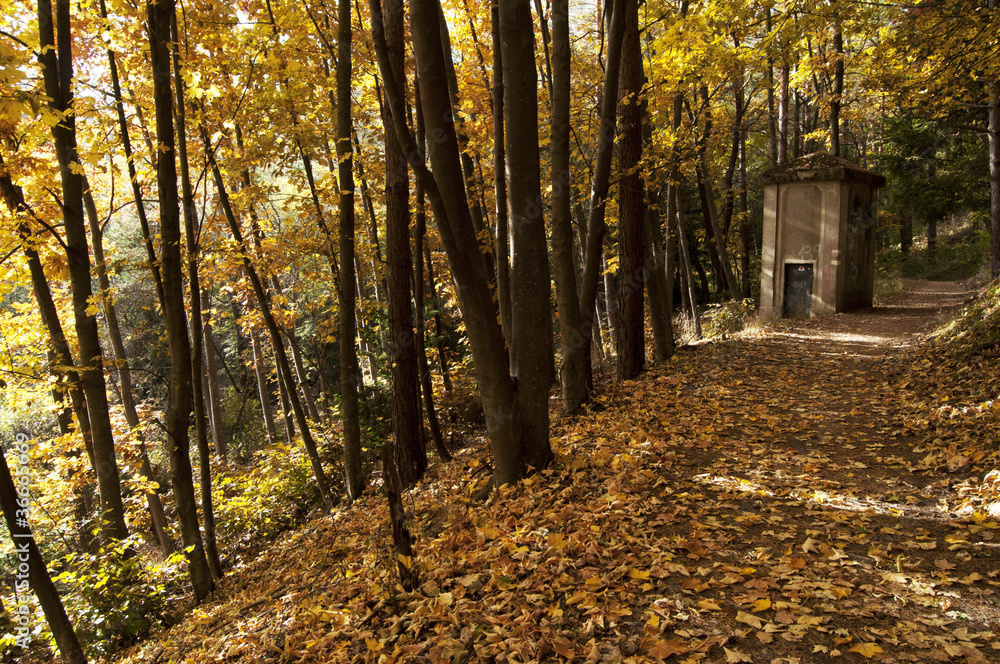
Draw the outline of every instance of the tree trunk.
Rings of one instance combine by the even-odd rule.
[[[437,3],[433,0],[414,0],[411,4],[411,22],[418,76],[422,89],[439,92],[424,95],[421,101],[429,135],[434,136],[429,155],[434,168],[433,175],[425,166],[405,123],[404,100],[394,81],[385,77],[385,72],[391,71],[379,4],[373,0],[371,6],[372,30],[379,67],[383,74],[395,132],[418,177],[422,179],[438,223],[439,233],[448,255],[472,351],[494,456],[494,485],[513,484],[525,474],[530,452],[523,447],[519,401],[508,368],[508,358],[485,267],[479,256],[479,244],[473,228],[467,195],[464,188],[458,146],[449,99],[444,93],[447,85],[440,35]]]
[[[192,395],[196,442],[199,459],[199,488],[204,526],[204,538],[205,552],[213,578],[217,580],[223,577],[221,561],[217,545],[212,489],[211,455],[208,442],[208,423],[206,413],[206,401],[203,386],[203,331],[201,311],[201,289],[199,280],[196,220],[197,215],[189,171],[187,148],[184,85],[181,73],[178,31],[175,12],[171,17],[171,34],[174,47],[172,55],[176,102],[174,109],[178,156],[180,167],[185,242],[187,253],[188,301],[190,313],[190,380]]]
[[[643,370],[645,359],[645,339],[644,294],[645,286],[643,226],[644,222],[644,184],[641,171],[642,149],[642,110],[639,97],[643,85],[642,56],[639,38],[638,5],[636,0],[626,0],[626,26],[623,40],[619,86],[619,107],[621,134],[619,153],[621,180],[619,184],[619,231],[618,235],[619,273],[616,296],[620,325],[616,355],[617,376],[620,381],[635,378]]]
[[[263,282],[249,258],[248,251],[238,222],[232,209],[221,170],[213,152],[206,127],[202,124],[200,128],[220,203],[234,240],[239,248],[245,274],[251,283],[257,302],[274,350],[276,367],[280,377],[288,384],[292,383],[291,371],[280,330],[271,312]],[[294,389],[288,395],[292,410],[302,435],[303,442],[315,476],[320,494],[328,504],[332,500],[324,470],[313,438],[306,419],[305,411]]]
[[[424,404],[432,439],[439,457],[446,462],[452,461],[452,457],[445,444],[436,412],[430,372],[427,359],[425,339],[425,324],[424,291],[425,285],[423,256],[426,227],[425,195],[422,182],[418,179],[416,183],[416,199],[414,241],[414,254],[416,258],[414,269],[415,337],[421,390],[423,394]],[[422,151],[425,144],[425,130],[421,106],[419,101],[420,89],[418,84],[415,88],[417,145]]]
[[[16,574],[14,584],[16,596],[27,601],[28,587],[34,591],[48,623],[63,661],[69,664],[85,664],[87,660],[34,538],[27,521],[31,505],[28,478],[18,473],[19,483],[15,483],[2,449],[0,449],[0,503],[14,547]],[[21,645],[23,635],[25,646],[31,639],[29,631],[26,627],[16,628],[15,643]],[[27,456],[28,447],[19,438],[11,447],[13,454]],[[20,624],[13,608],[10,613],[15,623]],[[17,466],[27,471],[26,464]]]
[[[644,269],[654,341],[654,357],[657,362],[664,362],[674,353],[674,343],[671,322],[671,305],[663,252],[659,247],[660,237],[660,204],[657,193],[647,191],[650,199],[645,211],[643,225]]]
[[[584,343],[577,281],[571,210],[570,127],[571,61],[568,0],[554,0],[552,7],[552,98],[551,124],[552,250],[556,289],[562,359],[559,374],[564,415],[575,413],[585,401],[587,394],[586,374],[584,368],[586,358],[575,349]]]
[[[90,230],[95,265],[101,292],[100,298],[114,358],[123,409],[128,426],[137,434],[140,462],[140,471],[145,479],[150,482],[156,481],[149,458],[140,420],[136,409],[130,368],[122,337],[117,311],[112,293],[103,246],[103,235],[92,194],[88,182],[84,198]],[[168,523],[158,492],[150,490],[145,493],[152,524],[162,551],[167,555],[174,552],[174,542],[168,531]]]
[[[393,436],[397,451],[395,458],[400,465],[398,469],[403,487],[412,486],[426,471],[426,453],[421,426],[417,358],[412,322],[413,318],[410,283],[413,274],[411,249],[409,243],[409,181],[407,164],[393,129],[394,118],[387,117],[390,110],[384,108],[386,188],[386,259],[388,282],[390,349],[393,403]],[[402,0],[385,0],[384,26],[391,70],[383,73],[385,78],[392,76],[395,88],[405,97],[406,81],[404,66],[404,10]],[[446,94],[447,88],[439,93]]]
[[[993,79],[988,86],[988,126],[990,197],[991,257],[991,277],[995,279],[1000,275],[1000,80]],[[994,9],[997,4],[996,0],[992,0],[991,5]]]
[[[147,5],[148,26],[153,74],[157,142],[161,150],[157,163],[161,247],[161,261],[164,292],[163,311],[171,365],[168,402],[165,418],[165,425],[175,499],[188,568],[197,601],[202,601],[212,592],[214,585],[198,523],[189,450],[189,418],[192,405],[192,389],[191,352],[185,313],[182,270],[180,216],[175,165],[175,140],[172,122],[173,105],[170,78],[170,25],[175,6],[173,0]]]
[[[777,163],[782,164],[787,163],[788,159],[789,93],[790,66],[787,62],[783,62],[780,71],[780,94],[778,114],[779,132],[778,140]]]
[[[548,393],[552,378],[550,280],[542,199],[539,157],[537,80],[534,67],[534,34],[529,0],[504,0],[499,6],[504,78],[507,173],[513,251],[511,279],[512,315],[510,357],[521,415],[523,462],[537,469],[543,468],[552,458],[549,437]]]
[[[830,101],[830,127],[831,149],[832,155],[841,156],[840,126],[840,113],[844,88],[844,75],[845,71],[843,34],[839,9],[836,8],[835,0],[830,3],[834,5],[834,43],[835,53],[833,94]]]
[[[274,446],[277,442],[276,427],[270,401],[270,392],[264,367],[264,358],[260,346],[259,334],[255,329],[250,332],[253,362],[264,423],[269,445]]]
[[[208,288],[202,288],[203,333],[206,371],[208,388],[210,420],[213,443],[218,461],[225,463],[228,456],[228,450],[222,416],[222,405],[221,394],[218,379],[218,372],[213,328],[211,322],[210,294]]]
[[[356,337],[355,248],[355,190],[352,143],[353,127],[351,108],[352,49],[351,9],[349,0],[339,0],[338,8],[337,65],[337,150],[340,193],[339,204],[339,247],[341,276],[340,281],[339,307],[341,414],[343,425],[345,484],[349,500],[354,502],[362,493],[367,483],[362,467],[362,459],[358,391],[361,382],[355,342]]]
[[[444,347],[444,331],[441,313],[442,304],[437,294],[435,278],[432,259],[429,247],[425,246],[425,258],[430,288],[431,300],[434,313],[436,347],[439,365],[443,383],[446,392],[451,393],[452,387],[447,358]]]
[[[766,74],[767,124],[770,165],[778,165],[778,134],[776,124],[775,101],[775,80],[774,71],[775,67],[774,58],[770,49],[768,49]],[[770,7],[765,7],[765,24],[768,34],[772,29],[772,16]]]
[[[58,50],[56,46],[51,0],[38,0],[39,35],[42,52],[39,58],[42,64],[45,87],[52,109],[65,119],[52,127],[62,186],[62,206],[67,254],[76,330],[80,352],[79,374],[85,394],[91,429],[94,460],[101,503],[101,530],[105,543],[126,538],[128,534],[126,525],[103,369],[103,358],[96,318],[89,310],[92,295],[89,252],[83,214],[83,175],[77,167],[79,161],[73,112],[71,35],[70,30],[70,3],[66,0],[57,0]]]
[[[746,135],[741,138],[740,150],[740,228],[742,244],[741,269],[743,274],[741,282],[742,286],[742,298],[749,299],[752,295],[751,287],[754,276],[750,274],[751,266],[750,256],[751,257],[753,241],[749,217],[749,212],[747,188],[747,177],[746,168],[747,164],[746,153]]]
[[[493,47],[493,75],[492,88],[494,184],[496,207],[496,223],[497,289],[501,322],[504,338],[510,343],[511,300],[510,291],[510,237],[508,220],[504,115],[504,89],[503,76],[495,73],[503,71],[502,48]],[[494,45],[501,43],[498,0],[491,0],[491,31]]]
[[[584,362],[589,362],[592,341],[599,278],[602,270],[602,257],[606,228],[605,219],[616,125],[616,107],[623,39],[625,28],[625,0],[613,0],[612,12],[608,34],[608,43],[597,150],[593,174],[580,300],[580,307],[584,342],[578,352],[584,355]]]

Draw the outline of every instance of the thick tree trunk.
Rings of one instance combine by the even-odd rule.
[[[339,243],[341,282],[339,298],[339,330],[341,343],[339,349],[341,380],[341,415],[343,427],[345,483],[349,501],[356,500],[363,492],[366,482],[362,467],[361,441],[358,390],[361,383],[355,341],[357,334],[356,326],[355,259],[355,190],[352,143],[353,127],[351,105],[352,49],[351,9],[349,0],[338,0],[337,69],[337,150],[340,193],[339,204]]]
[[[778,164],[778,135],[776,123],[775,102],[775,78],[774,74],[775,66],[774,57],[768,49],[766,73],[767,125],[770,163],[772,166]],[[767,32],[770,33],[772,29],[772,16],[770,7],[765,7],[765,23]]]
[[[645,284],[643,227],[644,219],[644,184],[640,166],[642,158],[642,111],[639,97],[643,87],[642,57],[639,36],[638,8],[636,0],[627,0],[619,86],[619,108],[621,131],[619,154],[621,178],[619,185],[619,231],[618,235],[619,273],[616,297],[620,323],[616,356],[617,375],[619,380],[628,380],[636,377],[643,370],[645,359],[645,338],[644,298]]]
[[[31,503],[30,482],[19,481],[16,485],[2,449],[0,449],[0,507],[3,511],[14,548],[16,574],[15,579],[15,594],[26,599],[28,587],[34,591],[51,630],[62,660],[68,664],[85,664],[87,659],[67,614],[28,524],[27,518]],[[13,458],[20,454],[27,456],[27,444],[22,448],[20,439],[11,446]],[[17,631],[16,638],[24,634],[30,640],[29,631]],[[18,622],[16,615],[13,621]]]
[[[170,26],[175,7],[174,0],[147,5],[148,26],[153,74],[157,142],[161,150],[157,163],[162,269],[164,292],[163,311],[171,365],[168,403],[165,416],[166,442],[171,467],[175,502],[190,575],[196,599],[201,602],[212,592],[214,585],[198,522],[189,452],[189,422],[192,399],[191,349],[186,322],[182,273],[180,215],[175,161],[176,147],[172,120],[173,106],[170,71]]]
[[[437,137],[431,143],[430,158],[434,168],[433,175],[422,162],[414,141],[404,121],[404,100],[392,80],[385,80],[386,96],[391,108],[395,132],[418,177],[422,179],[434,211],[442,241],[447,252],[474,359],[487,427],[494,453],[494,484],[498,485],[514,483],[525,473],[528,459],[535,456],[535,450],[526,450],[522,435],[520,405],[508,368],[508,358],[485,267],[481,260],[462,177],[461,163],[449,99],[445,94],[425,94],[421,101],[429,135]],[[435,0],[414,0],[411,4],[411,21],[418,75],[423,90],[445,91],[447,83],[438,23],[438,9]],[[379,4],[372,0],[372,29],[380,70],[391,71]]]
[[[393,436],[397,451],[395,458],[400,465],[398,469],[404,487],[413,485],[426,471],[426,451],[421,428],[417,358],[414,336],[410,285],[413,272],[409,228],[409,181],[407,164],[393,128],[394,119],[386,115],[392,111],[386,107],[384,111],[386,187],[386,249],[388,285],[391,372],[393,400]],[[397,90],[405,97],[406,81],[404,66],[404,10],[402,0],[384,0],[385,33],[391,68],[384,76],[392,76]],[[436,92],[445,95],[445,89]]]
[[[94,461],[101,501],[101,530],[105,543],[126,538],[128,534],[126,525],[103,369],[103,358],[96,318],[90,311],[92,293],[88,242],[83,216],[83,175],[76,166],[79,161],[73,112],[71,35],[70,30],[70,8],[68,0],[57,0],[57,48],[50,0],[38,0],[39,35],[42,52],[39,58],[42,64],[45,87],[52,109],[65,118],[51,128],[60,170],[62,190],[62,206],[71,290],[80,357],[78,372],[85,394],[91,429]]]
[[[746,135],[741,138],[740,151],[740,229],[742,244],[741,266],[742,276],[742,298],[749,299],[752,295],[751,287],[754,276],[750,274],[751,267],[751,254],[753,250],[753,240],[749,217],[747,186],[748,186],[746,168],[747,164],[746,153]]]
[[[549,440],[548,392],[552,379],[550,280],[541,189],[539,153],[537,80],[534,67],[534,34],[529,0],[506,0],[500,3],[500,26],[503,54],[507,171],[513,254],[511,280],[512,309],[511,362],[521,413],[523,462],[540,470],[553,458]]]

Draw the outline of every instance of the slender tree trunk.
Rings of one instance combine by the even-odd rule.
[[[510,254],[510,238],[508,218],[504,114],[504,87],[503,76],[495,73],[503,71],[503,49],[493,47],[493,75],[492,88],[494,180],[496,208],[496,223],[497,289],[501,321],[504,338],[510,343],[511,335]],[[491,25],[493,44],[500,44],[499,0],[491,0]]]
[[[409,243],[409,181],[407,164],[391,123],[401,120],[384,115],[386,184],[386,260],[389,291],[389,327],[391,339],[391,370],[393,393],[393,432],[401,481],[404,487],[413,485],[423,474],[426,468],[426,454],[420,421],[419,391],[416,348],[414,338],[410,283],[413,272],[411,251]],[[405,97],[404,46],[404,10],[402,0],[384,0],[384,25],[391,70],[383,73],[384,80],[392,76],[395,88]],[[439,24],[438,41],[443,41]],[[387,114],[393,112],[386,107],[383,112]]]
[[[589,363],[599,279],[602,269],[602,255],[606,229],[605,219],[616,125],[616,107],[623,39],[625,28],[625,0],[613,0],[608,42],[601,111],[600,129],[593,174],[581,289],[580,304],[584,342],[579,350]]]
[[[337,150],[340,191],[339,208],[339,244],[341,279],[339,310],[341,393],[341,416],[343,424],[345,483],[349,501],[354,501],[363,493],[366,483],[362,467],[362,459],[358,391],[361,382],[355,343],[356,332],[356,295],[354,287],[355,253],[355,190],[352,143],[353,125],[351,105],[352,49],[351,8],[349,0],[338,0],[337,69]]]
[[[53,25],[51,0],[38,0],[39,37],[42,52],[40,56],[46,92],[53,110],[64,118],[51,128],[60,170],[62,193],[62,208],[76,331],[81,358],[78,371],[85,395],[90,422],[95,467],[101,501],[101,530],[105,543],[126,538],[128,534],[126,525],[103,369],[103,358],[96,318],[89,308],[92,295],[89,250],[83,215],[83,176],[79,169],[73,105],[72,80],[73,76],[70,25],[70,4],[68,0],[57,0],[56,30]]]
[[[623,40],[619,89],[619,108],[621,131],[619,159],[622,178],[619,184],[619,230],[618,234],[619,274],[616,296],[621,326],[616,351],[616,365],[618,380],[628,380],[640,375],[645,363],[645,333],[644,299],[645,285],[643,225],[644,221],[644,184],[640,166],[642,158],[642,109],[639,98],[643,84],[642,57],[639,33],[638,8],[636,0],[626,0],[626,26]]]
[[[833,94],[830,103],[830,127],[831,149],[832,155],[841,156],[840,113],[844,88],[844,75],[845,71],[843,34],[839,9],[836,8],[835,0],[833,0],[834,8],[834,43],[835,53]]]
[[[220,579],[224,576],[216,540],[216,530],[212,491],[211,455],[208,442],[208,425],[202,376],[203,372],[201,296],[198,268],[198,252],[196,222],[197,214],[190,177],[187,150],[184,84],[181,72],[178,31],[175,13],[171,16],[172,56],[176,102],[174,108],[177,142],[177,155],[180,166],[184,231],[187,254],[188,300],[190,315],[190,377],[195,425],[195,436],[199,459],[199,488],[204,526],[204,537],[205,552],[213,578]]]
[[[780,93],[778,115],[779,132],[777,154],[777,163],[782,164],[787,163],[788,157],[789,100],[790,66],[787,62],[783,62],[780,71]]]
[[[452,461],[452,457],[445,444],[435,409],[432,382],[426,354],[424,294],[425,283],[423,258],[426,227],[425,195],[422,182],[418,179],[416,183],[416,199],[414,241],[414,254],[416,258],[414,269],[415,335],[419,374],[425,409],[432,439],[439,457],[446,462]],[[421,105],[419,100],[420,89],[418,84],[415,90],[417,145],[422,152],[425,144],[425,130]]]
[[[271,312],[263,282],[250,260],[242,232],[231,206],[228,193],[205,126],[201,125],[202,138],[209,158],[209,162],[221,206],[233,237],[240,250],[244,271],[250,281],[275,354],[276,371],[287,384],[292,382],[290,367],[279,328]],[[310,460],[321,496],[328,503],[332,500],[325,473],[307,422],[305,411],[294,389],[288,395],[294,415],[302,435],[303,442]]]
[[[200,602],[212,592],[214,585],[198,522],[189,452],[189,416],[192,405],[191,352],[185,313],[182,270],[180,216],[175,159],[176,146],[172,122],[173,102],[171,96],[170,57],[170,26],[175,7],[173,0],[163,0],[159,4],[147,6],[149,38],[153,71],[157,142],[162,151],[157,161],[162,270],[164,293],[163,310],[171,363],[170,385],[165,424],[175,500],[188,567],[196,599]]]
[[[284,346],[284,340],[280,335],[276,342],[272,337],[272,349],[275,356],[276,380],[278,388],[279,402],[281,406],[282,414],[282,419],[286,434],[288,443],[293,444],[295,436],[295,430],[294,415],[292,414],[291,399],[289,392],[289,382],[286,378],[285,374],[278,365],[277,356],[279,351],[275,344],[280,345],[282,354],[286,353]]]
[[[992,80],[988,86],[988,125],[990,197],[991,257],[991,275],[994,279],[1000,276],[1000,80]],[[991,7],[996,8],[997,4],[996,0],[992,0]]]
[[[214,332],[211,322],[212,313],[209,290],[203,287],[202,291],[203,333],[206,371],[208,388],[210,420],[213,443],[218,461],[225,463],[228,456],[228,448],[224,431],[221,394],[218,378]]]
[[[552,7],[552,99],[551,125],[552,249],[560,332],[561,354],[560,378],[563,412],[567,414],[575,413],[587,398],[587,385],[584,367],[586,358],[575,350],[584,343],[577,281],[571,210],[570,129],[571,61],[568,0],[554,0]]]
[[[103,246],[103,233],[99,223],[96,207],[88,182],[84,198],[90,230],[95,265],[101,292],[100,298],[105,317],[106,326],[113,353],[123,409],[128,426],[137,434],[140,460],[140,472],[147,481],[155,482],[156,478],[153,472],[136,407],[130,368],[122,337],[117,311],[112,293]],[[155,534],[162,550],[168,555],[174,551],[174,542],[168,531],[168,524],[162,503],[156,491],[144,491]]]
[[[254,329],[250,334],[251,340],[252,356],[264,423],[269,445],[274,446],[277,442],[277,433],[270,401],[270,392],[267,385],[267,379],[264,367],[264,358],[260,348],[259,333]]]
[[[678,243],[682,274],[689,310],[689,314],[695,326],[696,334],[696,340],[702,337],[701,326],[694,286],[693,274],[688,243],[684,233],[682,212],[683,208],[680,189],[679,185],[675,191],[677,215],[676,225],[678,233]]]
[[[15,577],[15,591],[17,596],[25,597],[29,586],[34,591],[48,623],[63,662],[70,664],[84,664],[88,661],[59,596],[27,521],[31,501],[30,484],[27,477],[19,473],[17,483],[12,475],[2,449],[0,449],[0,503],[10,534],[15,556],[14,566],[17,570]],[[20,441],[16,441],[11,447],[15,458],[19,454],[27,455],[27,446],[20,448]],[[30,636],[26,630],[17,632],[16,636],[25,635],[29,641]],[[22,465],[16,468],[26,468]]]
[[[775,66],[774,57],[768,48],[766,73],[767,111],[767,126],[770,163],[772,166],[778,164],[778,134],[776,124],[775,101],[775,79],[774,72]],[[765,7],[765,23],[767,32],[770,33],[772,29],[772,16],[770,7]]]
[[[674,347],[668,286],[662,251],[659,247],[660,237],[660,203],[658,194],[646,190],[650,200],[645,211],[642,231],[643,235],[644,259],[643,268],[646,279],[645,285],[647,290],[654,342],[654,355],[657,362],[664,362],[672,355]]]
[[[442,305],[437,293],[431,253],[429,247],[425,246],[425,258],[430,288],[431,300],[434,311],[434,315],[436,346],[439,366],[445,391],[449,393],[452,391],[448,362],[444,347],[444,330],[441,313]]]
[[[752,286],[754,275],[750,274],[751,266],[751,257],[753,241],[749,217],[749,212],[747,188],[747,177],[746,168],[747,164],[746,151],[746,135],[741,138],[740,150],[740,228],[742,244],[741,267],[743,275],[741,282],[742,286],[742,295],[745,300],[752,297]]]
[[[135,165],[135,157],[133,153],[123,101],[115,55],[112,50],[108,49],[107,53],[121,141],[136,209],[150,270],[158,296],[158,302],[163,303],[163,288],[159,265],[154,246],[137,173]],[[106,20],[107,14],[104,0],[99,0],[99,6],[101,17]],[[155,165],[156,154],[152,153],[152,157]]]

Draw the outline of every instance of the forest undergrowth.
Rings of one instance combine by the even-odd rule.
[[[230,569],[211,600],[190,610],[188,618],[122,653],[115,662],[441,662],[620,661],[647,662],[987,662],[1000,660],[1000,531],[1000,453],[1000,284],[994,283],[974,298],[961,283],[908,282],[904,299],[872,310],[807,321],[779,321],[733,338],[685,347],[668,363],[600,394],[581,417],[558,419],[553,434],[556,462],[514,487],[505,487],[483,502],[472,498],[490,477],[484,441],[459,450],[452,465],[433,465],[426,479],[405,497],[421,586],[409,593],[397,586],[387,511],[378,486],[351,506],[328,513],[313,512],[303,527],[284,534],[255,558]]]

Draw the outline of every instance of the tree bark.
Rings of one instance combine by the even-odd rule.
[[[510,329],[511,319],[510,270],[510,240],[507,203],[506,164],[504,115],[504,89],[503,76],[495,74],[503,71],[503,48],[495,48],[501,42],[499,16],[499,0],[491,0],[491,27],[493,43],[493,75],[492,87],[494,184],[496,207],[496,222],[497,290],[503,335],[509,344],[511,333]]]
[[[267,379],[264,369],[264,358],[260,346],[259,334],[255,329],[250,332],[251,341],[252,357],[264,423],[269,445],[274,446],[277,441],[276,427],[270,401],[270,391],[267,384]]]
[[[216,540],[216,530],[212,490],[211,455],[208,442],[208,425],[203,377],[203,330],[201,310],[201,291],[198,269],[198,258],[199,250],[197,242],[196,219],[197,214],[190,177],[187,150],[184,84],[181,72],[178,29],[175,12],[171,17],[172,57],[175,97],[174,116],[176,125],[177,155],[180,167],[184,231],[187,261],[190,353],[190,378],[195,426],[195,437],[199,460],[199,488],[204,529],[205,552],[213,578],[217,580],[224,576]]]
[[[424,94],[421,101],[429,135],[433,137],[429,156],[434,168],[433,175],[421,161],[414,141],[404,121],[404,101],[393,80],[385,80],[386,96],[392,109],[394,130],[418,177],[423,180],[449,260],[472,351],[494,456],[494,485],[512,484],[523,476],[529,456],[522,440],[520,406],[508,366],[508,358],[485,267],[478,255],[479,251],[463,181],[457,140],[448,96],[443,94]],[[440,37],[437,3],[433,0],[414,0],[411,4],[411,28],[420,84],[423,90],[445,91],[447,83]],[[371,1],[373,40],[380,70],[387,73],[391,68],[385,45],[384,28],[378,3]]]
[[[67,259],[80,357],[78,372],[85,394],[91,429],[94,460],[101,503],[101,531],[106,543],[126,538],[128,533],[126,525],[103,369],[103,358],[96,318],[89,310],[92,295],[89,250],[83,215],[83,177],[80,171],[73,110],[71,37],[70,30],[70,4],[68,0],[57,0],[57,31],[53,27],[52,6],[50,0],[38,0],[38,13],[41,61],[46,92],[53,110],[64,116],[62,121],[51,127],[60,170]],[[56,45],[56,31],[58,35],[58,49]]]
[[[147,5],[148,28],[153,76],[157,142],[161,152],[157,161],[157,177],[160,215],[161,261],[164,292],[163,311],[171,364],[168,404],[166,409],[165,424],[175,499],[184,547],[196,600],[201,602],[212,592],[214,585],[198,522],[189,452],[189,420],[192,403],[191,349],[186,322],[183,287],[180,218],[175,160],[176,148],[172,119],[173,105],[170,75],[170,25],[175,9],[174,0],[164,0],[160,3]]]
[[[642,57],[639,35],[638,7],[636,0],[627,0],[619,85],[619,108],[621,131],[619,154],[621,178],[619,185],[619,231],[618,235],[619,269],[616,298],[619,312],[620,329],[616,351],[616,364],[618,380],[629,380],[641,374],[645,361],[645,338],[644,295],[646,278],[644,260],[643,226],[644,222],[644,184],[641,171],[642,149],[642,110],[639,97],[643,87]]]
[[[358,391],[361,382],[355,342],[357,335],[356,325],[355,258],[355,190],[352,143],[353,127],[351,105],[352,49],[351,8],[349,0],[338,0],[337,70],[337,151],[340,192],[339,205],[339,243],[341,282],[339,305],[341,408],[343,431],[345,471],[345,483],[349,501],[354,501],[363,493],[366,483],[362,467],[362,459]]]
[[[424,270],[424,244],[426,232],[426,212],[425,195],[422,182],[418,179],[416,183],[416,199],[414,241],[414,254],[416,258],[414,266],[415,337],[421,390],[423,394],[424,406],[433,442],[438,455],[444,462],[449,462],[453,459],[444,442],[435,407],[433,390],[426,352],[424,294],[425,283]],[[425,130],[421,106],[419,101],[420,87],[415,85],[417,145],[422,151],[425,144]]]
[[[512,260],[511,283],[512,309],[510,356],[521,414],[523,462],[537,469],[543,468],[552,458],[549,435],[548,392],[552,380],[550,278],[540,182],[537,81],[534,66],[534,34],[529,0],[504,0],[499,6],[505,95],[505,119],[509,213],[512,226]]]
[[[575,349],[584,343],[577,281],[571,210],[570,129],[571,61],[568,0],[554,0],[552,7],[552,97],[551,126],[552,250],[559,322],[561,353],[560,379],[563,413],[572,415],[580,408],[587,396],[587,385],[584,365],[586,358]]]
[[[844,78],[845,70],[843,33],[839,9],[836,7],[835,0],[831,0],[834,7],[834,41],[835,55],[833,93],[830,103],[830,127],[831,149],[832,155],[841,156],[840,113],[844,88]]]
[[[397,451],[396,459],[403,487],[412,486],[426,471],[426,453],[421,424],[416,346],[414,340],[410,282],[413,274],[409,227],[409,180],[407,164],[393,128],[393,122],[404,119],[385,116],[397,109],[384,108],[383,124],[385,129],[386,207],[386,257],[388,284],[390,347],[393,406],[393,436]],[[392,76],[395,89],[405,96],[406,82],[404,67],[404,10],[402,0],[384,0],[385,35],[391,70],[383,73],[384,80]],[[439,93],[446,94],[447,87]]]
[[[203,287],[202,291],[203,333],[206,371],[208,387],[208,400],[212,437],[217,459],[224,464],[228,456],[228,450],[222,416],[222,401],[218,378],[214,332],[211,322],[212,313],[209,290]]]
[[[573,350],[583,354],[585,362],[589,362],[595,319],[595,308],[602,265],[602,253],[606,230],[605,217],[610,180],[611,164],[616,131],[616,107],[623,39],[625,28],[625,0],[613,0],[612,12],[608,34],[607,56],[601,106],[600,127],[592,183],[580,299],[580,307],[582,322],[581,332],[585,340],[579,350]]]
[[[1000,275],[1000,80],[991,80],[988,86],[988,133],[989,157],[991,249],[991,277],[995,279]],[[991,6],[995,8],[997,4],[996,0],[992,0]]]

